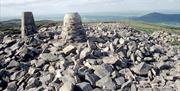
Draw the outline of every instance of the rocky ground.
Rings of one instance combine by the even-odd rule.
[[[5,36],[0,44],[0,90],[9,91],[180,91],[180,46],[173,46],[169,43],[176,40],[178,36],[165,32],[156,32],[151,35],[138,31],[132,28],[122,24],[118,23],[91,23],[83,25],[86,32],[87,42],[71,42],[63,40],[60,35],[62,30],[62,26],[46,27],[39,29],[37,33],[32,36],[29,36],[24,38],[20,38],[20,35],[9,35]]]

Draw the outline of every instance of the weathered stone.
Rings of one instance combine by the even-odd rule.
[[[74,52],[76,49],[77,48],[72,45],[69,45],[63,49],[63,53],[66,54],[68,54]]]
[[[37,78],[33,78],[33,77],[29,79],[27,83],[26,89],[30,89],[31,88],[40,86],[41,83],[40,82]]]
[[[28,71],[28,74],[33,75],[35,72],[36,70],[37,72],[36,68],[34,68],[30,67]]]
[[[81,51],[80,55],[80,59],[83,59],[90,55],[91,51],[91,49],[89,48],[85,48]]]
[[[68,82],[65,82],[61,88],[60,87],[59,91],[74,91],[74,87],[73,83],[66,81]]]
[[[92,65],[97,65],[97,60],[95,59],[86,59],[86,61]]]
[[[59,59],[58,56],[55,55],[50,53],[42,53],[42,55],[41,53],[39,57],[45,61],[57,61]]]
[[[36,27],[34,19],[32,12],[23,12],[21,20],[21,37],[24,38],[26,36],[31,35],[35,33],[37,33]]]
[[[151,62],[155,60],[151,57],[145,57],[143,60],[146,62]]]
[[[89,83],[85,82],[80,82],[82,83],[78,83],[77,86],[83,91],[92,91],[92,89],[93,89]]]
[[[141,63],[132,67],[131,70],[137,74],[141,75],[145,75],[149,73],[148,72],[151,68],[151,66],[150,65],[143,62],[141,62]]]
[[[17,91],[17,87],[18,88],[16,84],[16,82],[10,82],[12,83],[8,83],[8,85],[6,89],[3,91]]]
[[[180,89],[180,80],[176,80],[175,83],[176,90],[179,91]]]
[[[56,75],[50,74],[43,74],[43,76],[41,76],[39,80],[43,83],[41,84],[48,84],[52,82],[55,76]]]
[[[18,67],[20,65],[19,62],[15,61],[16,60],[11,60],[7,67],[8,68],[14,67]]]
[[[53,66],[49,66],[48,70],[50,74],[51,73],[55,73],[55,68]]]
[[[96,81],[100,79],[94,74],[86,73],[85,75],[85,79],[90,82],[91,85],[94,86],[95,86]]]
[[[99,80],[96,82],[96,85],[103,88],[103,89],[107,89],[111,90],[115,89],[116,85],[115,84],[109,76],[105,76],[103,77]]]
[[[103,62],[109,64],[114,64],[118,62],[119,60],[120,59],[116,56],[108,56],[110,57],[105,57],[103,58]]]
[[[130,90],[132,81],[130,80],[126,82],[121,86],[121,91],[129,91]]]
[[[119,78],[115,78],[115,81],[117,85],[121,85],[126,82],[125,81],[124,77],[117,77]]]
[[[113,71],[112,67],[110,65],[106,64],[101,64],[103,65],[99,65],[93,69],[96,70],[94,72],[97,76],[101,78],[105,76],[109,76]]]

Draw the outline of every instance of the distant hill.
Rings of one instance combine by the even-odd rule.
[[[135,20],[139,20],[147,22],[159,23],[162,22],[176,22],[180,23],[180,14],[169,14],[155,13],[151,13],[147,14],[143,16],[134,18]]]

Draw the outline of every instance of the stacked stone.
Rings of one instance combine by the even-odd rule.
[[[23,12],[21,20],[21,37],[24,38],[26,36],[33,35],[31,34],[37,33],[36,28],[35,22],[34,19],[32,12]]]
[[[81,20],[81,16],[77,13],[67,13],[67,15],[66,13],[64,17],[63,30],[61,34],[62,38],[68,41],[77,41],[81,42],[86,41],[86,37],[85,30],[83,28]]]

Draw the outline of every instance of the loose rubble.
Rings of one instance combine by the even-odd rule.
[[[48,29],[40,29],[35,33],[21,37],[21,35],[7,35],[3,38],[3,42],[0,43],[0,90],[9,91],[180,91],[180,46],[169,44],[177,39],[177,35],[164,32],[156,32],[151,35],[141,32],[121,23],[88,23],[82,24],[80,17],[78,13],[72,13],[65,16],[64,25],[54,26],[53,28],[49,27]]]

